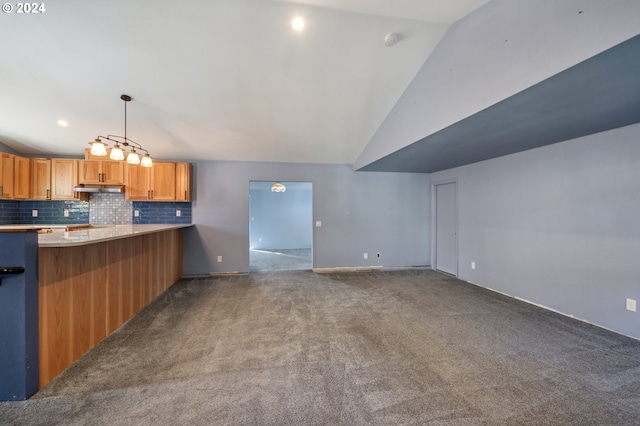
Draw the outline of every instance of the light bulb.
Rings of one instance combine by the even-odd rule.
[[[107,154],[106,148],[103,142],[98,139],[95,140],[95,141],[91,143],[92,147],[91,148],[91,154],[95,156],[106,156]]]
[[[142,158],[140,164],[141,166],[146,167],[152,167],[152,161],[151,157],[147,154],[145,154]]]
[[[303,18],[301,17],[295,17],[292,21],[292,25],[293,29],[297,31],[301,31],[303,30],[305,26],[305,22]]]
[[[124,160],[124,154],[121,148],[116,144],[114,148],[111,149],[110,155],[110,159],[115,160]]]
[[[136,165],[140,163],[140,159],[138,154],[134,151],[133,151],[129,153],[127,157],[127,163],[134,165]]]

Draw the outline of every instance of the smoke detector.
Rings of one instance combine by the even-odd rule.
[[[390,47],[394,45],[401,40],[401,35],[397,33],[390,33],[385,36],[384,40],[384,44],[388,47]]]

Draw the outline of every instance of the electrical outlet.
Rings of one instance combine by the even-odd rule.
[[[32,217],[38,217],[38,210],[32,210]]]
[[[217,262],[220,263],[222,262],[222,256],[217,256]]]
[[[135,217],[139,217],[140,213],[139,214],[139,210],[134,210],[134,215]]]
[[[626,309],[629,311],[636,312],[636,300],[634,299],[627,298],[626,301]]]
[[[322,225],[322,221],[316,221],[315,224],[316,227],[321,227]]]
[[[471,263],[471,269],[475,269],[474,270],[476,269],[476,264],[473,260]]]
[[[176,217],[181,217],[181,210],[176,210]]]
[[[69,217],[69,211],[68,209],[64,209],[63,212],[63,216],[65,217]]]
[[[364,257],[363,255],[364,259],[368,259],[368,253],[364,253]]]

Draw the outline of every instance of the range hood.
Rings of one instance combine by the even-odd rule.
[[[94,184],[80,184],[74,188],[74,192],[87,193],[124,193],[124,185],[106,185]]]

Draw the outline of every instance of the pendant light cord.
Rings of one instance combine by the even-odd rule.
[[[125,99],[124,106],[124,122],[125,126],[124,131],[124,135],[125,143],[127,140],[127,102]]]

